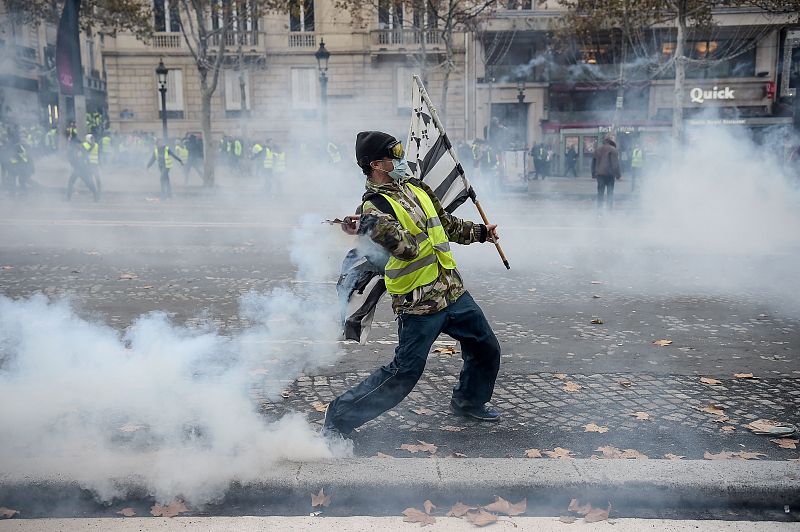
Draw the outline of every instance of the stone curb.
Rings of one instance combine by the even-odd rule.
[[[726,461],[496,459],[456,459],[421,458],[399,459],[364,458],[304,463],[283,463],[276,466],[260,482],[242,485],[233,484],[222,500],[205,510],[212,515],[306,515],[311,511],[309,495],[322,489],[334,499],[331,506],[323,509],[327,515],[397,515],[408,506],[420,507],[426,498],[443,507],[461,501],[470,504],[487,504],[497,495],[513,501],[528,498],[528,515],[552,515],[565,512],[570,499],[574,497],[600,504],[611,503],[617,516],[645,516],[670,510],[751,507],[781,509],[786,505],[793,509],[800,507],[800,464],[791,462],[730,460]],[[33,505],[38,510],[26,512],[29,517],[89,515],[106,515],[109,505],[99,505],[90,492],[72,483],[37,481],[23,484],[0,481],[0,506],[23,509]],[[149,508],[153,498],[140,487],[131,486],[125,499],[112,504],[117,509],[122,504]]]

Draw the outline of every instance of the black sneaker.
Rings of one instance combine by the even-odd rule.
[[[451,412],[457,415],[483,421],[495,422],[500,420],[501,414],[495,410],[489,408],[485,405],[466,407],[461,407],[452,402],[451,401],[450,406]]]
[[[330,403],[326,406],[324,422],[320,434],[323,438],[328,439],[345,439],[347,435],[345,434],[336,427],[328,417],[330,405]]]

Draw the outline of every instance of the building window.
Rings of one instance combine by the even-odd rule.
[[[177,0],[153,0],[153,7],[155,30],[161,32],[179,32],[180,28],[178,4]]]
[[[427,28],[429,29],[438,27],[436,13],[432,4],[428,2],[415,2],[413,9],[413,24],[415,28],[420,29]]]
[[[230,70],[224,70],[224,85],[225,107],[226,111],[237,111],[248,110],[252,108],[252,103],[250,97],[250,87],[249,72],[245,70],[241,72],[244,83],[244,95],[245,99],[244,106],[242,106],[242,95],[240,75],[240,71]]]
[[[403,26],[403,3],[399,2],[396,0],[379,0],[378,5],[378,25],[379,29],[401,29]]]
[[[755,75],[756,61],[756,41],[704,40],[696,41],[688,41],[685,46],[685,56],[694,61],[687,65],[686,76],[693,79],[735,77],[751,77]],[[674,55],[676,46],[674,42],[663,42],[661,49],[662,61],[666,62]],[[734,50],[741,50],[741,52],[732,54]],[[674,76],[671,69],[668,76]]]
[[[417,73],[412,67],[404,66],[400,66],[396,68],[396,77],[395,81],[396,93],[396,107],[399,114],[405,114],[411,112],[412,100],[412,76]]]
[[[170,69],[167,78],[166,106],[168,118],[184,118],[184,113],[183,85],[182,78],[182,71]],[[156,87],[155,93],[158,104],[159,114],[159,118],[162,116],[161,97],[156,80],[154,80]]]
[[[314,3],[313,0],[291,0],[289,5],[290,23],[290,31],[295,32],[313,32],[315,28]]]
[[[317,68],[291,68],[291,75],[292,107],[296,110],[302,110],[311,111],[316,110],[318,105],[317,86]]]

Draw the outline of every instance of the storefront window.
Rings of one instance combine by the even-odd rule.
[[[686,70],[686,77],[693,79],[707,79],[731,77],[751,77],[755,75],[755,65],[756,47],[754,41],[710,40],[687,41],[685,48],[685,56],[694,61],[688,64]],[[661,61],[666,62],[675,54],[676,42],[663,42],[661,48]],[[673,77],[675,71],[671,68],[663,77]]]

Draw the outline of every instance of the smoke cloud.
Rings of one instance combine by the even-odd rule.
[[[7,429],[0,432],[0,457],[5,481],[40,479],[73,480],[95,491],[103,501],[121,495],[129,485],[144,485],[160,502],[179,496],[196,505],[220,498],[231,481],[255,480],[278,460],[311,460],[350,455],[348,445],[325,442],[299,413],[270,420],[258,413],[253,395],[273,400],[304,370],[310,371],[339,357],[335,292],[306,289],[320,274],[307,265],[325,262],[310,254],[312,247],[301,247],[298,282],[293,288],[279,287],[266,294],[251,293],[241,297],[240,315],[249,325],[239,333],[224,337],[210,325],[194,327],[176,325],[161,311],[141,316],[122,334],[108,326],[79,317],[67,300],[49,300],[41,294],[20,301],[0,296],[0,419]],[[294,232],[299,243],[308,238],[302,227]]]

